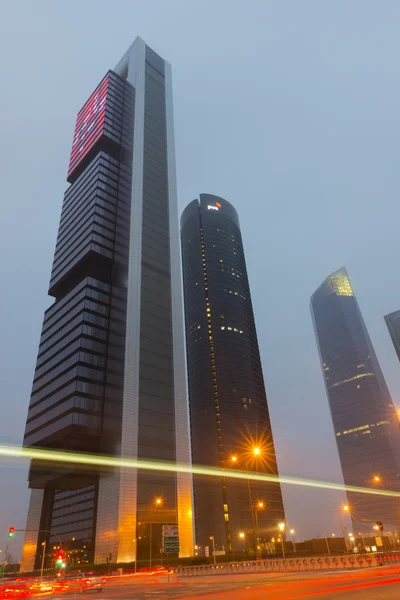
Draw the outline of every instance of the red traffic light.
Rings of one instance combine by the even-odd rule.
[[[12,538],[10,537],[13,537],[15,530],[14,526],[9,528],[8,537]]]

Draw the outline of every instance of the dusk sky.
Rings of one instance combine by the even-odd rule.
[[[309,307],[310,296],[330,272],[346,266],[395,405],[400,408],[400,367],[382,316],[400,307],[399,240],[400,38],[400,3],[396,1],[342,0],[331,1],[311,0],[125,0],[45,1],[2,0],[0,27],[0,172],[2,213],[0,221],[1,326],[0,345],[0,443],[21,444],[44,311],[52,302],[47,293],[76,115],[109,68],[113,68],[137,35],[172,64],[178,187],[180,211],[201,192],[219,195],[232,202],[239,214],[280,473],[341,482],[341,474]],[[340,532],[337,510],[344,494],[285,486],[284,497],[288,527],[296,528],[296,539]],[[0,550],[6,542],[8,526],[24,529],[28,502],[27,463],[0,463]],[[18,558],[21,534],[12,542],[14,558]]]

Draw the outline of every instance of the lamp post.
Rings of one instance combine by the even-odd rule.
[[[285,524],[286,523],[282,522],[278,524],[278,527],[281,533],[282,552],[283,558],[285,558],[284,540]]]
[[[364,536],[362,532],[359,532],[359,536],[361,537],[363,545],[364,551],[365,553],[366,551],[366,547],[365,540]]]
[[[327,549],[328,553],[329,556],[331,553],[329,545],[329,543],[327,535],[324,535],[326,542]]]
[[[151,570],[152,564],[152,516],[151,514],[150,523],[150,539],[149,560],[149,566]],[[158,511],[163,502],[162,498],[161,497],[157,497],[154,502],[155,507],[156,505],[157,513],[156,511],[157,517],[157,523],[158,521]]]
[[[41,544],[43,548],[42,550],[42,554],[41,569],[41,574],[40,577],[42,582],[43,576],[44,566],[46,547],[46,541],[45,541]]]
[[[249,463],[248,458],[245,462],[245,468],[248,474],[247,481],[248,485],[249,501],[254,536],[256,543],[256,555],[258,552],[258,517],[256,511],[253,507],[253,500],[251,486],[250,474]],[[261,457],[262,453],[262,450],[260,446],[256,445],[251,448],[252,457],[257,458]],[[231,461],[235,466],[239,461],[237,455],[231,455]]]
[[[216,560],[215,547],[215,538],[213,534],[211,537],[210,535],[210,540],[212,540],[213,546],[213,559],[214,565],[216,564]]]
[[[259,534],[258,515],[258,510],[261,510],[265,508],[265,503],[262,501],[258,501],[255,507],[255,512],[254,510],[255,515],[256,525],[256,537],[257,553],[256,553],[260,560],[261,560],[261,550]]]
[[[295,535],[295,531],[296,530],[292,529],[291,528],[290,533],[292,536],[292,541],[294,553],[296,553],[296,548]]]
[[[342,511],[345,513],[350,514],[350,509],[349,505],[346,504],[342,506],[341,507],[339,511],[339,517],[342,534],[345,544],[345,548],[347,552],[348,549],[348,545],[347,540],[345,534],[342,518]]]

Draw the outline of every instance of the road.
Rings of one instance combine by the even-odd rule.
[[[250,574],[190,577],[179,580],[172,575],[169,583],[166,576],[140,576],[110,580],[103,591],[101,600],[163,600],[194,599],[199,598],[205,600],[284,600],[312,598],[314,600],[337,598],[348,600],[388,600],[400,598],[400,565],[352,571],[325,571],[313,573],[295,573],[291,574],[281,573]],[[78,594],[81,600],[93,600],[93,593]],[[68,595],[51,596],[55,600],[67,600]]]

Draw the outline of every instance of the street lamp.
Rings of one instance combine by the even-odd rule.
[[[296,548],[295,535],[295,531],[296,530],[292,529],[291,528],[290,533],[292,536],[292,541],[294,553],[296,553]]]
[[[213,557],[214,565],[216,564],[216,560],[215,547],[215,539],[214,535],[212,536],[210,536],[210,540],[212,540],[213,544]]]
[[[278,525],[278,527],[281,533],[282,551],[283,558],[285,558],[284,541],[285,524],[284,522],[280,522]]]
[[[149,540],[150,544],[149,555],[149,566],[151,570],[152,564],[152,511],[150,511],[150,531]],[[160,507],[163,503],[163,501],[162,497],[156,497],[154,501],[154,504],[156,508],[157,522],[158,524],[158,511]]]
[[[253,527],[253,531],[255,539],[256,554],[257,554],[258,538],[258,523],[257,506],[254,510],[250,478],[249,473],[250,472],[248,457],[245,461],[245,467],[248,474],[247,482],[248,484],[249,501],[252,521]],[[262,451],[260,446],[251,446],[251,454],[254,458],[258,458],[262,455]],[[239,462],[237,454],[230,457],[231,462],[235,465]]]
[[[365,553],[366,551],[366,547],[365,540],[364,536],[362,532],[359,532],[359,536],[361,537],[363,543],[364,551]]]
[[[348,549],[348,545],[344,530],[345,529],[343,525],[342,516],[342,511],[345,513],[350,514],[350,506],[347,504],[343,504],[339,513],[339,517],[342,534],[345,544],[345,548],[347,552]]]
[[[261,561],[261,554],[259,534],[258,515],[258,511],[264,509],[265,505],[266,504],[262,501],[258,501],[256,505],[255,509],[256,531],[256,539],[257,555],[259,552],[259,557]]]

